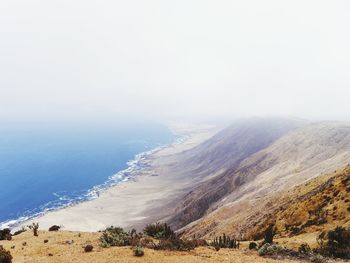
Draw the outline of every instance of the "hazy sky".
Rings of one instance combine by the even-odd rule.
[[[324,118],[350,118],[350,0],[320,0],[268,0],[220,1],[190,0],[138,0],[94,0],[0,0],[0,117],[5,119],[56,118],[81,119],[92,118],[108,118],[121,116],[157,118],[196,116],[276,114]]]

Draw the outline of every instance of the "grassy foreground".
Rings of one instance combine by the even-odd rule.
[[[168,251],[157,251],[150,249],[145,249],[145,255],[139,258],[134,256],[131,247],[116,247],[104,248],[100,247],[99,237],[102,233],[93,233],[60,231],[56,232],[40,231],[38,237],[33,236],[32,231],[28,231],[13,237],[12,241],[0,241],[0,245],[3,245],[5,249],[10,250],[13,257],[13,262],[18,263],[67,262],[79,262],[83,263],[90,262],[98,263],[123,262],[186,262],[190,263],[205,262],[234,262],[241,263],[254,262],[258,263],[279,262],[301,262],[296,260],[280,259],[277,260],[258,256],[256,252],[243,249],[221,249],[216,252],[213,248],[205,247],[199,247],[194,250],[188,252]],[[84,252],[84,247],[90,243],[94,248],[92,252]]]

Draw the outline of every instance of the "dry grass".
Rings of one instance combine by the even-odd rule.
[[[122,247],[100,248],[98,240],[100,233],[84,233],[60,231],[58,232],[48,232],[40,231],[38,237],[34,237],[30,231],[26,232],[14,237],[12,241],[0,241],[0,245],[11,251],[15,263],[36,263],[81,262],[107,263],[114,262],[165,262],[185,262],[189,263],[210,262],[234,262],[239,263],[254,262],[258,263],[299,262],[291,260],[276,260],[260,257],[254,252],[242,250],[226,249],[222,249],[217,252],[211,248],[201,247],[189,252],[156,251],[145,248],[145,256],[140,258],[134,257],[131,247]],[[92,244],[94,247],[93,252],[85,253],[83,247],[88,244]],[[23,242],[27,242],[27,245],[23,246]],[[11,246],[16,246],[12,250]],[[44,243],[45,238],[48,242]]]

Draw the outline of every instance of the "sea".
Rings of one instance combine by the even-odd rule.
[[[112,186],[131,179],[134,170],[143,169],[141,161],[156,150],[181,140],[181,136],[174,134],[167,126],[157,123],[129,122],[123,123],[92,124],[72,123],[68,124],[44,123],[6,123],[0,126],[0,229],[7,227],[14,227],[20,223],[41,214],[95,198],[105,189]]]

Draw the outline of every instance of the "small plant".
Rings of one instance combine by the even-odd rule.
[[[307,243],[303,243],[299,246],[298,251],[299,253],[304,254],[310,254],[312,252],[310,247]]]
[[[149,236],[159,239],[164,239],[171,238],[176,235],[175,234],[167,224],[165,223],[162,224],[157,222],[157,223],[148,225],[144,228],[143,232]]]
[[[102,232],[102,236],[100,237],[101,245],[102,247],[119,246],[125,246],[130,245],[130,235],[121,228],[119,227],[115,227],[111,226],[106,229]]]
[[[145,238],[141,238],[139,242],[139,244],[143,247],[153,249],[156,247],[155,243],[154,243],[152,238],[148,237],[143,237]]]
[[[12,263],[12,257],[11,253],[3,248],[3,246],[0,246],[0,263]]]
[[[140,257],[144,256],[144,251],[142,247],[140,246],[136,246],[133,251],[134,252],[134,256]]]
[[[93,250],[93,246],[91,245],[87,245],[84,247],[84,251],[87,252],[91,252]]]
[[[11,234],[11,230],[8,228],[4,228],[6,229],[0,230],[0,240],[11,240],[12,238]]]
[[[241,242],[234,238],[230,238],[230,237],[224,234],[221,236],[213,238],[215,239],[209,244],[214,247],[227,248],[239,248]]]
[[[32,230],[33,230],[33,232],[34,236],[38,236],[39,223],[34,223],[33,221],[32,225],[29,225],[28,228]]]
[[[169,239],[161,239],[157,245],[155,247],[156,250],[168,250],[185,251],[189,251],[195,248],[197,243],[195,241],[191,240],[184,239],[177,237],[179,236],[175,236]]]
[[[265,255],[282,254],[285,252],[286,252],[286,248],[283,247],[279,245],[275,244],[273,244],[265,243],[258,251],[259,255],[261,256]]]
[[[255,250],[257,247],[258,246],[257,243],[253,242],[250,242],[249,245],[249,249],[251,250]]]
[[[264,243],[272,244],[273,242],[273,238],[275,234],[275,229],[273,224],[270,224],[268,228],[266,229],[264,239]]]

